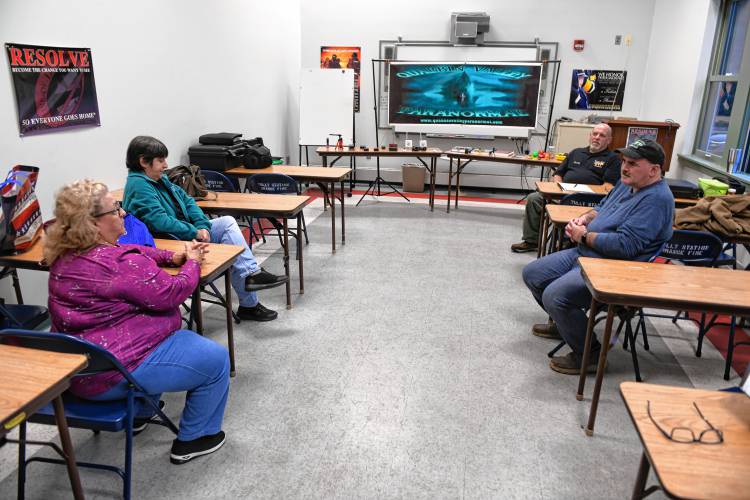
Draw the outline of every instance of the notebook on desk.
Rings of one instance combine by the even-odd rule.
[[[579,184],[559,182],[558,184],[562,190],[567,191],[589,193],[595,193],[588,185],[584,184]]]

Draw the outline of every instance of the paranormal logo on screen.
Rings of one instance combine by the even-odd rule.
[[[392,63],[390,77],[389,117],[391,123],[404,124],[460,124],[535,127],[540,71],[540,66],[476,64],[404,64]]]

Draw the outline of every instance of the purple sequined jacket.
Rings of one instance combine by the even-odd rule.
[[[186,262],[176,276],[170,275],[158,267],[172,264],[173,252],[135,245],[108,246],[103,244],[78,255],[70,253],[56,260],[50,269],[49,286],[49,308],[52,320],[52,330],[78,336],[107,349],[131,372],[164,340],[179,328],[181,320],[179,305],[190,296],[199,282],[200,266],[194,259]],[[117,372],[107,372],[91,376],[77,377],[72,380],[71,391],[82,397],[99,395],[112,387],[123,378]]]

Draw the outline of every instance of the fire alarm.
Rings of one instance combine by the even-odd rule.
[[[573,41],[573,47],[576,52],[580,52],[584,50],[584,46],[585,42],[583,39],[578,39]]]

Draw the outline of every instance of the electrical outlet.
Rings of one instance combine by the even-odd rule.
[[[624,36],[624,41],[625,45],[629,47],[630,46],[632,45],[632,35],[628,34]]]
[[[620,35],[616,35],[615,38],[614,44],[617,45],[621,45],[622,40],[622,36]]]

